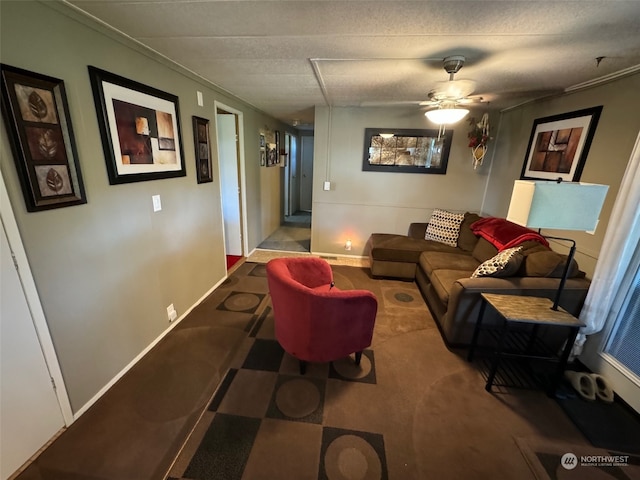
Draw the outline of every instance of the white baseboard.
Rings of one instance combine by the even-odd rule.
[[[175,327],[196,307],[227,279],[226,275],[212,287],[199,299],[180,316],[150,344],[115,376],[86,403],[76,412],[73,415],[74,422],[83,414],[99,399],[121,378],[136,364]]]

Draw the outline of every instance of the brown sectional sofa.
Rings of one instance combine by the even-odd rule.
[[[457,247],[425,239],[426,223],[411,223],[408,235],[373,233],[368,242],[368,247],[372,276],[377,277],[389,277],[410,280],[415,280],[427,303],[446,343],[452,347],[469,346],[481,303],[480,293],[491,293],[538,296],[554,299],[558,288],[566,256],[561,255],[538,243],[529,241],[522,244],[524,259],[515,275],[507,277],[470,277],[478,266],[498,253],[498,249],[490,242],[474,234],[470,226],[482,217],[467,212],[461,226]],[[574,315],[578,315],[587,293],[590,283],[574,262],[559,305]],[[482,324],[488,325],[497,323],[498,317],[488,308]],[[549,332],[548,339],[562,338],[562,332]]]

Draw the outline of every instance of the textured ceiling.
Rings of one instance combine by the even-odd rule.
[[[345,0],[68,0],[70,4],[122,32],[285,123],[313,123],[314,106],[324,106],[419,105],[436,83],[449,79],[441,60],[448,55],[463,55],[468,59],[456,78],[476,81],[474,96],[482,97],[492,109],[502,109],[619,72],[640,69],[640,0],[562,1],[509,0],[371,1]],[[595,58],[605,57],[598,65]]]

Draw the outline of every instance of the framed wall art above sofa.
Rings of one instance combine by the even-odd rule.
[[[438,130],[365,128],[363,164],[362,171],[368,171],[402,173],[417,173],[446,174],[447,166],[453,131],[448,131],[443,135],[439,135]]]

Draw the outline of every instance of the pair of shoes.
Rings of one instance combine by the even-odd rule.
[[[565,371],[565,377],[579,394],[585,399],[592,401],[597,398],[607,403],[613,402],[614,398],[614,394],[613,390],[605,378],[601,375],[593,373],[570,371]]]

